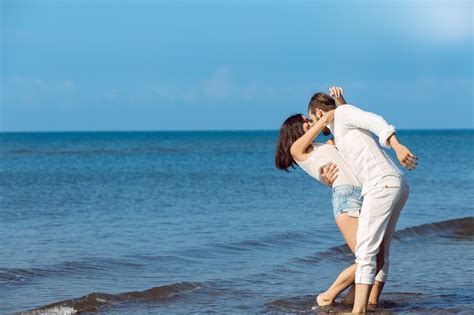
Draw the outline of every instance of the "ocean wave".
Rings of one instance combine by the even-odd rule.
[[[202,283],[192,282],[181,282],[172,284],[155,287],[142,291],[134,291],[117,294],[112,294],[97,292],[91,293],[80,298],[61,301],[50,304],[26,311],[17,313],[22,315],[51,314],[58,310],[66,310],[70,313],[91,312],[99,311],[100,307],[109,306],[118,303],[136,301],[156,301],[167,300],[178,295],[198,289],[202,286]]]
[[[314,234],[309,233],[305,232],[285,232],[283,233],[276,233],[269,235],[256,239],[248,239],[227,243],[213,243],[209,245],[213,248],[217,248],[224,251],[228,251],[229,253],[236,252],[250,251],[256,249],[261,250],[259,249],[273,248],[276,246],[281,246],[285,247],[291,245],[292,243],[311,242],[315,238]]]
[[[474,237],[474,217],[467,217],[463,218],[449,220],[414,226],[397,231],[394,237],[397,241],[402,241],[414,238],[430,236],[447,237],[457,239],[469,239]]]
[[[248,239],[232,242],[215,242],[174,252],[177,255],[181,255],[187,257],[187,259],[202,258],[214,258],[223,255],[234,255],[239,252],[246,252],[256,250],[260,250],[273,249],[277,246],[283,247],[287,247],[296,242],[300,243],[309,241],[309,234],[305,233],[296,233],[293,232],[289,233],[280,233],[260,238],[261,239]]]
[[[15,283],[21,283],[25,282],[28,278],[47,276],[49,273],[49,271],[38,268],[0,268],[0,284]]]
[[[467,217],[456,219],[420,225],[407,228],[397,231],[394,237],[395,241],[401,241],[418,237],[435,236],[440,237],[469,238],[474,236],[474,217]],[[273,248],[276,246],[288,246],[295,242],[312,242],[317,237],[314,233],[302,232],[288,232],[284,233],[278,233],[270,235],[257,239],[250,239],[227,243],[219,243],[209,244],[213,248],[212,253],[215,254],[225,252],[240,252],[258,249]],[[341,245],[332,247],[322,252],[318,252],[314,256],[298,259],[303,262],[316,263],[321,261],[334,260],[339,260],[344,257],[349,257],[353,254],[345,243]]]
[[[132,267],[137,268],[142,267],[144,265],[125,259],[94,257],[89,257],[80,260],[66,261],[61,263],[43,267],[21,268],[0,268],[0,284],[15,283],[22,283],[36,277],[46,277],[58,275],[66,275],[86,273],[93,271],[99,271],[108,270],[114,267]]]
[[[394,241],[404,242],[416,238],[424,238],[428,236],[437,237],[445,237],[459,239],[470,239],[474,237],[474,217],[466,217],[464,218],[454,219],[426,224],[410,227],[397,231],[394,237]],[[345,243],[341,245],[332,247],[324,251],[305,257],[299,258],[295,258],[292,262],[310,264],[318,264],[322,261],[332,261],[351,260],[353,259],[353,255],[350,249]]]

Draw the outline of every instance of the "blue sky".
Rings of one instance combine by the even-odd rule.
[[[314,92],[327,89],[332,85],[341,85],[345,90],[348,102],[383,115],[399,128],[473,128],[473,3],[469,1],[262,1],[14,1],[1,1],[1,131],[124,130],[194,130],[277,129],[289,114],[306,111],[308,100]]]

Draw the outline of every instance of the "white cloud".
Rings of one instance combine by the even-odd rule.
[[[419,39],[434,41],[455,41],[473,39],[473,1],[465,1],[453,0],[451,1],[424,1],[404,2],[401,8],[404,10],[398,14],[397,24],[401,27],[404,32]]]
[[[118,99],[120,96],[120,91],[117,89],[111,88],[113,89],[108,89],[103,92],[103,95],[102,95],[105,100],[110,101],[118,100]]]
[[[71,89],[75,88],[75,83],[73,81],[69,80],[66,80],[59,82],[57,86],[60,88],[65,89]]]
[[[234,81],[231,69],[227,67],[220,67],[213,72],[209,77],[199,80],[192,84],[188,85],[175,86],[167,84],[153,84],[145,86],[145,90],[150,91],[157,97],[171,101],[179,101],[194,102],[202,100],[214,100],[225,99],[234,96],[238,89],[237,85]]]
[[[221,67],[214,72],[210,78],[203,81],[202,85],[202,89],[203,93],[206,97],[213,98],[225,98],[230,96],[232,92],[232,89],[234,86],[230,69],[226,67]]]
[[[277,100],[286,100],[291,102],[309,97],[317,90],[327,89],[335,83],[325,82],[297,82],[277,84],[260,80],[240,81],[236,80],[235,76],[231,68],[227,67],[219,67],[206,78],[201,79],[189,84],[176,85],[166,84],[149,84],[145,86],[143,90],[135,92],[138,95],[134,100],[142,99],[143,101],[150,102],[157,104],[166,104],[170,102],[176,102],[199,103],[205,102],[209,103],[218,102],[220,103],[228,101],[235,102],[259,102],[264,103]],[[366,88],[368,83],[361,81],[353,81],[351,82],[346,82],[346,87],[354,89]]]
[[[3,82],[2,81],[3,97],[3,101],[6,103],[18,105],[37,106],[41,106],[47,103],[56,103],[64,105],[71,104],[73,99],[76,94],[76,84],[71,80],[46,80],[33,77],[16,76]]]
[[[44,81],[39,79],[32,79],[34,86],[39,87],[39,88],[44,89],[48,88],[48,84]]]

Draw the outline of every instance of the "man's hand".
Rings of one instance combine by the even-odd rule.
[[[339,171],[336,164],[332,162],[330,162],[323,168],[321,167],[319,171],[321,176],[323,180],[327,185],[331,187],[338,176],[338,171]]]
[[[342,88],[340,87],[334,86],[330,88],[330,96],[334,98],[338,106],[341,105],[346,104],[346,100],[344,99],[343,92],[344,92]]]
[[[397,144],[391,147],[395,150],[395,152],[398,159],[402,165],[404,167],[410,171],[416,169],[418,157],[414,156],[409,150],[408,148],[401,144]]]
[[[329,91],[330,91],[330,96],[337,99],[341,97],[342,97],[343,93],[343,89],[341,87],[333,86],[332,86]]]
[[[408,148],[403,145],[399,143],[398,139],[395,134],[392,134],[388,139],[389,144],[391,145],[396,154],[397,158],[400,162],[402,166],[411,171],[412,170],[416,169],[418,158],[410,152]]]

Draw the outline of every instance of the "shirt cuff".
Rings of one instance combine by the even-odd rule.
[[[391,147],[391,146],[388,141],[388,138],[395,133],[396,129],[395,128],[393,125],[390,125],[380,133],[379,140],[380,145],[385,148],[390,149]]]

